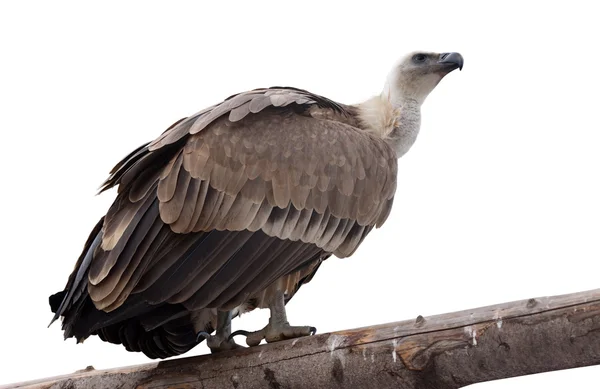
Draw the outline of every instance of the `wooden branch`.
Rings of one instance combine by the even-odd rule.
[[[567,295],[527,300],[417,319],[303,338],[214,355],[207,355],[102,371],[84,371],[64,376],[0,387],[0,389],[25,388],[31,389],[124,388],[152,389],[225,388],[315,389],[322,388],[457,388],[479,382],[536,373],[600,364],[600,289]]]

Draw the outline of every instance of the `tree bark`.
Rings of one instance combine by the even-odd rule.
[[[0,387],[0,389],[17,388],[39,389],[118,388],[158,389],[219,388],[247,389],[254,388],[284,389],[355,388],[428,388],[445,389],[458,388],[475,383],[536,373],[600,364],[600,289],[561,296],[532,299],[469,310],[339,332],[324,334],[213,355],[207,355],[100,371],[92,369],[64,376]]]

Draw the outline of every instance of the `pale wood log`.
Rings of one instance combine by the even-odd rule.
[[[355,388],[400,388],[451,389],[485,381],[543,372],[600,364],[600,289],[559,296],[532,299],[410,320],[308,337],[214,355],[207,355],[99,371],[94,370],[82,371],[64,376],[4,386],[0,389],[17,388],[37,389],[120,388],[156,389],[221,388],[245,389],[256,388],[284,389]]]

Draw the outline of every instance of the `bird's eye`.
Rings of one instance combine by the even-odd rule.
[[[413,61],[417,63],[421,63],[425,61],[427,58],[425,54],[417,54],[413,56]]]

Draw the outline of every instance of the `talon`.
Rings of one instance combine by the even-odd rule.
[[[207,340],[211,338],[213,336],[208,333],[204,331],[201,331],[197,333],[196,340],[197,342],[201,342],[203,340]]]
[[[247,336],[251,334],[251,332],[243,330],[238,330],[229,335],[229,336],[227,340],[230,341],[236,336],[239,335],[243,335],[247,337]]]
[[[234,332],[229,336],[228,340],[234,339],[233,338],[233,337],[238,335],[242,335],[246,336],[246,344],[251,347],[259,345],[264,338],[265,338],[265,333],[264,335],[265,330],[263,328],[263,330],[251,332],[243,330],[238,330]]]
[[[310,327],[310,334],[311,336],[315,335],[317,331],[316,327]]]

